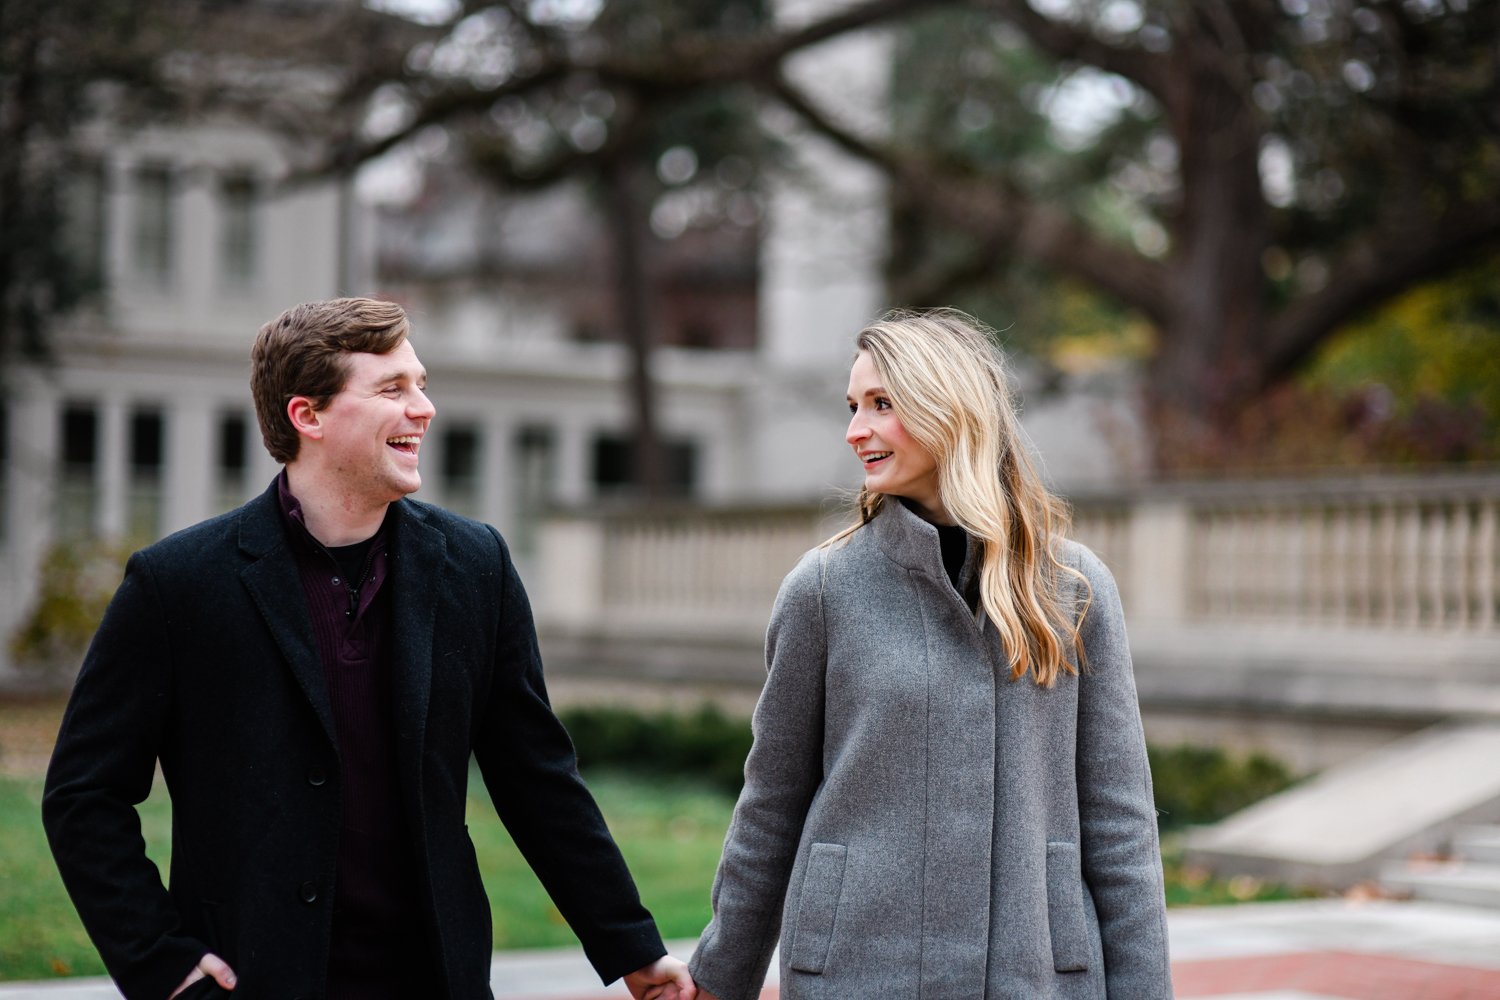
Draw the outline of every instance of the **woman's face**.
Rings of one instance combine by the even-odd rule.
[[[865,488],[871,492],[904,497],[914,502],[932,519],[944,524],[947,519],[939,500],[937,464],[931,454],[908,434],[895,412],[872,358],[866,351],[860,351],[852,367],[847,400],[851,416],[846,438],[865,469]]]

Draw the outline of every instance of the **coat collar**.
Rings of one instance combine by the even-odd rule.
[[[917,570],[940,579],[946,579],[937,528],[912,511],[898,497],[888,496],[869,525],[885,554],[898,564],[908,569]]]

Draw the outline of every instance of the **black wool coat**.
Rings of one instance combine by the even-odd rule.
[[[234,1000],[322,995],[328,960],[338,838],[340,764],[331,709],[309,615],[273,484],[264,494],[237,510],[177,533],[135,554],[89,649],[65,715],[47,777],[42,816],[62,878],[105,964],[128,999],[163,1000],[207,950],[222,956],[240,977]],[[389,551],[392,683],[401,805],[412,834],[429,947],[442,977],[430,995],[461,1000],[489,997],[490,911],[464,821],[471,753],[501,818],[578,937],[600,976],[607,982],[657,959],[665,949],[593,800],[579,778],[572,744],[548,704],[530,608],[505,544],[493,528],[407,498],[394,504]],[[158,762],[174,805],[169,886],[145,855],[135,805],[147,797]]]

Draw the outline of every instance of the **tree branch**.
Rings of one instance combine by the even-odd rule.
[[[573,75],[586,75],[604,83],[639,92],[686,92],[764,77],[791,55],[839,35],[961,0],[869,0],[798,28],[730,42],[710,35],[700,34],[677,40],[664,49],[642,55],[603,47],[596,51],[584,45],[566,53],[557,45],[539,50],[540,62],[528,72],[494,86],[479,87],[457,81],[434,89],[422,96],[412,120],[403,127],[372,142],[343,142],[317,166],[303,173],[309,177],[343,171],[388,152],[427,127],[487,109],[497,101],[538,91]],[[499,0],[497,6],[518,17],[514,0]]]
[[[1046,17],[1036,11],[1024,0],[978,0],[975,8],[993,12],[1015,26],[1036,46],[1058,59],[1088,65],[1130,80],[1164,103],[1170,98],[1171,91],[1165,67],[1166,57],[1135,46],[1121,46],[1109,44],[1085,29]]]
[[[1414,233],[1408,230],[1372,235],[1353,246],[1335,266],[1324,289],[1293,302],[1270,322],[1258,390],[1268,388],[1297,371],[1329,336],[1358,313],[1382,304],[1419,282],[1439,276],[1485,247],[1500,246],[1500,208],[1492,205],[1451,212],[1446,218]]]
[[[768,90],[816,131],[847,152],[880,168],[890,179],[953,225],[986,242],[1002,239],[1020,253],[1090,283],[1160,324],[1168,314],[1163,266],[1139,254],[1102,241],[1062,211],[1038,203],[997,179],[960,175],[918,155],[875,144],[838,123],[782,77],[765,83]]]

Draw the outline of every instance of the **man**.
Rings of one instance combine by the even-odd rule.
[[[418,452],[435,413],[401,307],[363,298],[298,305],[261,329],[252,352],[252,389],[264,442],[285,470],[258,499],[135,553],[84,661],[48,772],[43,818],[64,882],[111,975],[130,1000],[204,996],[368,998],[489,997],[490,912],[463,820],[471,752],[500,816],[607,983],[623,976],[633,996],[691,999],[695,991],[682,963],[668,957],[593,800],[578,777],[572,745],[548,704],[529,606],[505,545],[494,529],[404,497],[419,488]],[[147,796],[158,761],[174,806],[169,889],[144,853],[135,806]]]

